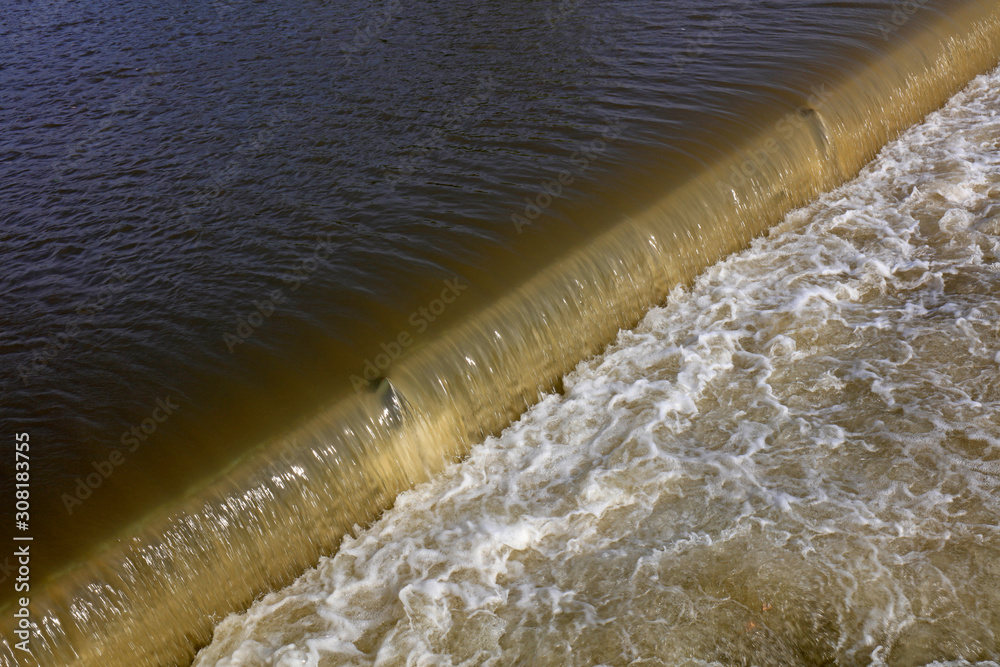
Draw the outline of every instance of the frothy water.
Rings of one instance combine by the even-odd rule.
[[[867,665],[961,665],[1000,657],[1000,114],[1000,70],[976,79],[947,106],[891,144],[856,179],[792,214],[766,238],[710,269],[689,287],[679,289],[603,353],[566,376],[562,395],[549,395],[502,434],[475,447],[467,460],[398,498],[394,508],[297,581],[222,622],[196,665]]]

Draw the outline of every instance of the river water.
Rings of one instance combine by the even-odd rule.
[[[856,182],[809,204],[856,174],[887,143],[1000,59],[1000,7],[990,0],[765,0],[477,1],[165,0],[34,0],[0,11],[0,170],[0,426],[5,438],[31,436],[30,522],[3,524],[2,538],[31,536],[30,656],[14,648],[18,600],[9,557],[0,554],[0,665],[187,664],[211,639],[215,624],[272,590],[287,602],[226,620],[200,659],[299,663],[312,650],[334,663],[449,654],[472,664],[717,660],[725,664],[923,662],[997,656],[993,485],[997,312],[990,291],[996,232],[995,130],[989,80],[896,145]],[[0,500],[15,506],[14,453],[0,468]],[[405,491],[430,479],[367,532],[361,532]],[[307,581],[283,588],[335,551]],[[434,477],[484,440],[465,464]],[[767,240],[748,244],[797,208]]]
[[[792,214],[752,247],[708,269],[690,288],[679,288],[601,355],[585,361],[563,380],[564,393],[549,395],[504,432],[474,447],[468,459],[403,496],[377,524],[346,539],[338,551],[292,585],[223,622],[196,665],[217,665],[926,665],[1000,658],[1000,78],[999,70],[977,79],[947,106],[889,146],[856,179]]]

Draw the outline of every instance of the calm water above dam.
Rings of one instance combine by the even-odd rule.
[[[698,660],[735,664],[922,664],[938,659],[997,657],[997,379],[995,75],[850,185],[782,223],[784,232],[719,265],[790,211],[850,178],[886,143],[1000,58],[997,6],[993,2],[601,1],[387,3],[217,0],[203,3],[39,0],[2,11],[0,247],[0,418],[5,438],[30,434],[34,659],[46,664],[170,664],[191,659],[222,617],[296,578],[351,531],[489,435],[470,460],[405,498],[391,514],[283,595],[284,612],[259,603],[247,618],[226,620],[201,663],[308,664],[310,651],[336,663],[401,664],[408,653],[472,664],[584,664]],[[8,629],[16,591],[3,583],[4,661],[17,660]],[[14,507],[13,452],[0,473],[6,506]],[[608,351],[562,377],[671,295]]]

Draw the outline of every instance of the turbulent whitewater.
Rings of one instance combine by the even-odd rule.
[[[289,586],[222,622],[196,665],[681,665],[920,665],[943,661],[983,661],[1000,657],[1000,98],[1000,70],[976,79],[947,106],[891,144],[856,179],[792,214],[766,237],[679,289],[600,356],[584,362],[564,380],[564,393],[548,396],[498,437],[488,439],[434,480],[404,494],[374,526],[345,539],[339,551]]]

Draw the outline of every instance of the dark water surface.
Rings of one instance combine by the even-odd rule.
[[[3,262],[0,272],[0,395],[4,438],[30,434],[32,575],[37,588],[150,522],[191,490],[204,489],[255,446],[278,438],[354,390],[392,392],[379,382],[403,359],[453,330],[625,218],[634,218],[751,139],[821,113],[829,91],[918,33],[975,4],[934,0],[904,11],[888,2],[723,1],[402,2],[69,2],[10,3],[0,14],[3,54],[0,76],[0,201]],[[793,177],[764,154],[744,174],[749,181]],[[525,366],[523,395],[535,396],[551,374]],[[13,505],[13,453],[2,467],[4,504]],[[823,151],[838,128],[825,128],[815,140]],[[261,542],[280,542],[288,536],[261,533]],[[595,269],[618,274],[629,267],[610,264]],[[166,538],[155,563],[177,545]],[[0,599],[10,604],[15,592],[5,583]],[[900,103],[887,98],[886,115]]]

